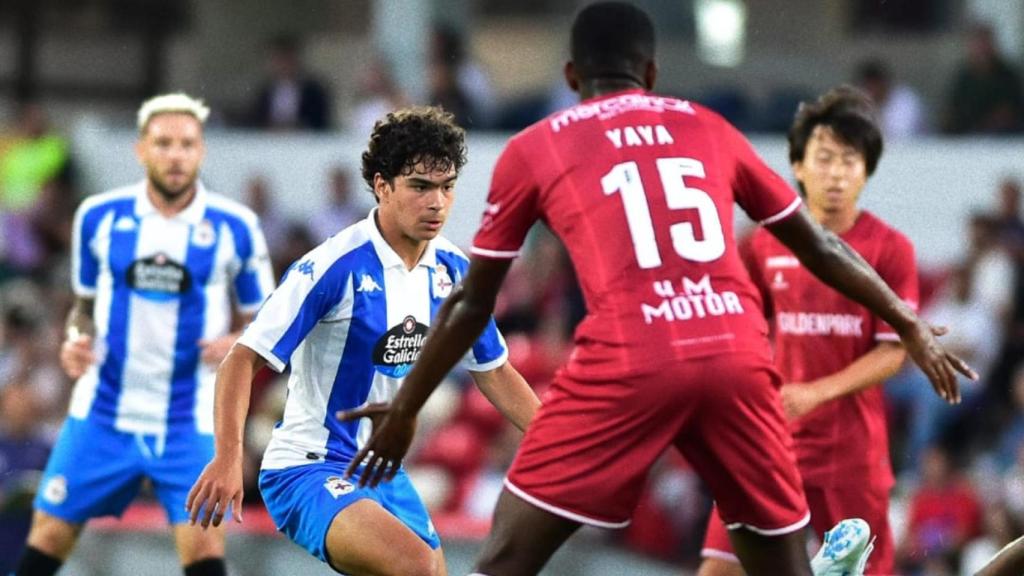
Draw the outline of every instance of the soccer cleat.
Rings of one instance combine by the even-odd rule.
[[[873,547],[874,538],[866,521],[857,518],[842,520],[824,535],[824,541],[821,548],[810,562],[814,576],[862,576]]]

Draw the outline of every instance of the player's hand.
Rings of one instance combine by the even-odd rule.
[[[407,418],[391,413],[389,404],[371,404],[348,411],[339,411],[335,416],[341,421],[345,422],[367,417],[373,421],[373,433],[364,447],[359,451],[346,469],[345,478],[351,477],[365,460],[366,464],[359,479],[359,486],[376,487],[380,482],[392,480],[401,467],[402,460],[407,453],[415,432],[415,418]]]
[[[237,335],[233,334],[229,334],[215,339],[203,339],[198,342],[201,352],[201,359],[203,363],[216,367],[221,363],[226,356],[237,339]]]
[[[962,359],[944,349],[937,337],[949,332],[945,327],[933,327],[919,319],[907,334],[901,334],[901,339],[909,355],[929,379],[937,394],[951,404],[957,404],[961,401],[957,372],[973,380],[978,380],[978,375]]]
[[[791,420],[795,420],[811,412],[824,402],[825,398],[819,387],[812,384],[794,384],[790,383],[783,386],[780,391],[783,407],[787,418]]]
[[[191,525],[195,525],[198,519],[205,530],[212,524],[215,528],[220,525],[229,505],[231,505],[233,517],[238,524],[242,522],[243,477],[241,456],[236,459],[216,457],[208,463],[188,494],[185,507]]]
[[[74,329],[69,329],[67,336],[62,344],[60,352],[60,362],[63,370],[71,379],[78,379],[96,360],[93,350],[93,337],[84,333],[80,333]]]

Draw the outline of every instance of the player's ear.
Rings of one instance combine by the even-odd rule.
[[[649,91],[653,90],[656,82],[658,70],[656,62],[654,60],[650,60],[645,67],[644,74],[644,78],[645,89]]]
[[[378,204],[380,203],[384,196],[389,185],[388,181],[379,173],[375,173],[373,191]]]
[[[563,70],[565,79],[569,87],[575,92],[579,92],[579,79],[575,69],[574,63],[571,60],[566,62]]]

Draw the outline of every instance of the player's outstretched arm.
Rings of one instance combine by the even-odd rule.
[[[512,261],[473,257],[464,281],[454,289],[434,319],[420,355],[392,402],[387,414],[347,469],[346,474],[351,475],[362,462],[366,464],[359,480],[360,486],[375,486],[382,481],[392,479],[399,469],[414,435],[416,417],[428,397],[481,334],[493,313],[497,294]],[[357,411],[337,415],[344,420],[361,417]]]
[[[864,260],[838,237],[822,228],[807,212],[804,207],[791,216],[768,226],[769,231],[788,247],[813,274],[849,298],[865,306],[896,330],[911,357],[928,377],[937,393],[949,403],[959,402],[960,396],[956,372],[960,372],[972,379],[977,379],[977,375],[965,362],[943,348],[935,336],[945,331],[934,329],[921,319],[896,295]]]
[[[485,372],[470,372],[477,386],[488,400],[510,421],[521,431],[525,431],[540,405],[540,401],[521,374],[509,362],[505,362],[501,367]]]
[[[256,372],[266,364],[264,359],[248,347],[237,343],[231,350],[218,369],[215,387],[214,418],[215,438],[215,455],[196,481],[186,500],[186,510],[193,525],[199,520],[204,529],[211,524],[219,526],[230,503],[235,521],[242,522],[241,510],[243,494],[243,437],[253,378]]]

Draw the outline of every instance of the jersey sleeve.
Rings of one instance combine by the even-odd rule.
[[[508,360],[508,351],[506,343],[496,325],[493,316],[489,321],[483,332],[461,361],[461,366],[468,371],[477,372],[486,372],[498,368]]]
[[[746,138],[734,127],[723,120],[721,122],[727,144],[731,150],[735,160],[732,184],[736,201],[750,218],[762,225],[768,225],[786,218],[797,211],[802,201],[789,184],[763,161]]]
[[[919,304],[919,293],[918,276],[915,255],[913,247],[909,240],[901,234],[890,234],[875,271],[901,299],[916,312]],[[875,339],[881,341],[899,341],[899,336],[891,326],[876,317],[874,333]]]
[[[288,364],[294,352],[316,324],[352,294],[351,275],[346,267],[337,262],[324,271],[325,261],[316,257],[318,249],[299,260],[287,271],[278,288],[274,290],[239,339],[240,343],[253,350],[266,360],[274,370],[281,372]]]
[[[234,280],[234,288],[240,310],[244,313],[255,313],[273,289],[274,283],[272,266],[265,238],[256,218],[245,220],[239,232],[240,238],[236,238],[236,248],[240,266]]]
[[[490,191],[480,227],[474,239],[471,251],[473,255],[494,258],[508,259],[517,257],[528,232],[538,217],[539,190],[529,166],[517,149],[518,140],[513,139],[499,158],[493,173]]]
[[[72,269],[72,286],[74,294],[79,297],[90,298],[95,296],[99,271],[99,262],[93,249],[93,240],[104,212],[89,202],[85,202],[76,211],[73,222],[71,259]]]

